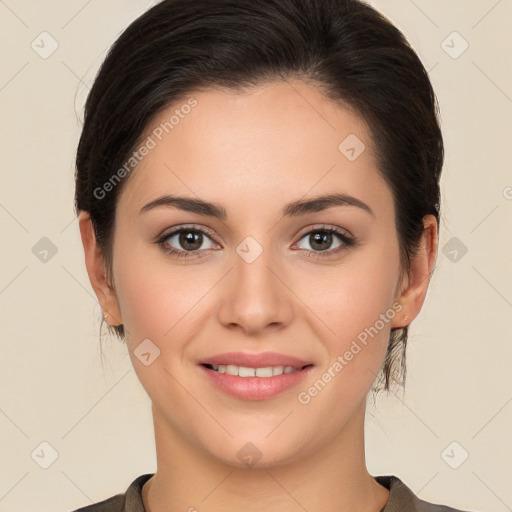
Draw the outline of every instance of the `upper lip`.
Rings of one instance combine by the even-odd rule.
[[[240,352],[230,352],[212,356],[201,360],[199,364],[220,365],[226,365],[230,364],[238,366],[253,368],[261,368],[273,366],[290,366],[298,368],[302,368],[312,363],[290,355],[281,354],[276,352],[266,352],[255,354]]]

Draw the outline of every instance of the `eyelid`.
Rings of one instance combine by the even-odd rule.
[[[212,239],[216,237],[210,229],[199,225],[189,224],[181,225],[175,227],[168,230],[164,230],[161,234],[156,237],[156,242],[164,240],[182,231],[187,231],[187,230],[199,232],[207,236]]]
[[[350,239],[356,239],[349,230],[334,225],[322,224],[317,225],[309,226],[300,231],[297,236],[301,239],[306,235],[310,234],[311,232],[322,231],[333,231],[345,236]]]
[[[170,229],[169,231],[165,230],[155,238],[158,240],[165,239],[183,230],[195,230],[207,235],[211,238],[215,238],[216,235],[208,228],[194,224],[187,224],[183,225],[180,225]],[[320,224],[318,225],[314,225],[304,228],[295,236],[301,239],[306,235],[311,233],[312,231],[333,230],[340,232],[349,238],[355,238],[349,230],[336,226],[324,224]]]

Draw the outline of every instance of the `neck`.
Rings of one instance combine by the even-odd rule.
[[[157,472],[144,486],[142,496],[146,512],[161,512],[169,510],[180,510],[192,512],[234,511],[255,512],[267,509],[283,512],[306,510],[310,512],[337,512],[342,511],[379,512],[388,501],[389,491],[375,481],[366,469],[364,449],[364,425],[365,405],[364,401],[358,413],[336,436],[309,456],[303,457],[297,456],[292,462],[263,468],[253,467],[242,468],[224,463],[180,436],[153,407],[157,461]]]

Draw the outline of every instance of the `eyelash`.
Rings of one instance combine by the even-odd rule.
[[[318,232],[326,234],[334,234],[338,236],[342,243],[338,248],[322,251],[315,251],[304,249],[312,258],[324,258],[356,246],[357,242],[353,237],[341,230],[330,226],[319,226],[306,232],[300,237],[299,241],[307,236]],[[165,252],[174,256],[181,258],[198,257],[197,255],[201,250],[192,251],[178,250],[170,247],[165,243],[171,237],[182,232],[193,232],[201,234],[211,238],[207,232],[197,227],[185,227],[183,226],[161,236],[155,243]]]

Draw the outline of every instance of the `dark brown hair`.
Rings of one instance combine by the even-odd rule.
[[[403,266],[408,272],[410,255],[416,250],[423,231],[423,216],[433,214],[439,223],[440,194],[439,183],[444,154],[437,101],[425,68],[400,31],[375,9],[358,0],[164,0],[139,17],[124,31],[111,48],[98,73],[86,103],[83,129],[77,150],[75,211],[86,210],[90,215],[98,244],[106,260],[108,277],[112,270],[112,242],[117,198],[129,175],[105,194],[97,193],[125,163],[138,145],[151,120],[166,107],[194,91],[216,86],[238,91],[271,81],[299,78],[316,84],[326,96],[351,107],[364,119],[369,127],[380,171],[393,193],[396,213],[396,225]],[[405,385],[405,354],[408,330],[392,329],[384,364],[373,389],[388,389],[392,380]],[[109,328],[123,341],[125,334],[123,325]]]

